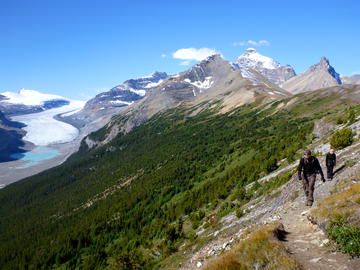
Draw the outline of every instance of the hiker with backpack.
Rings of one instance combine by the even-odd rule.
[[[322,182],[325,182],[325,180],[323,172],[318,159],[314,156],[311,155],[311,152],[308,148],[304,153],[304,157],[300,159],[300,162],[298,168],[298,179],[303,181],[303,186],[306,197],[306,205],[308,206],[312,206],[314,200],[313,195],[315,186],[316,176],[317,173],[320,173]]]
[[[334,149],[330,149],[326,156],[326,161],[327,173],[327,177],[328,181],[331,181],[333,178],[334,174],[333,170],[336,165],[336,156],[335,151]]]

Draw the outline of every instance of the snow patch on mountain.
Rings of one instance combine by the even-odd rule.
[[[110,101],[110,103],[117,104],[123,104],[128,106],[132,104],[133,102],[134,101],[130,102],[127,102],[119,100],[114,100]]]
[[[145,96],[146,92],[146,90],[138,90],[131,88],[128,90],[140,96]]]
[[[213,81],[212,76],[208,76],[207,78],[206,76],[204,81],[192,81],[189,79],[184,79],[184,81],[189,83],[201,89],[207,89],[211,87],[213,83]]]
[[[148,89],[151,88],[157,87],[159,85],[164,81],[162,80],[157,81],[159,82],[151,82],[144,86],[144,88]]]
[[[44,104],[44,102],[52,100],[69,100],[61,96],[49,94],[44,94],[34,90],[25,89],[21,89],[18,93],[14,92],[6,92],[0,93],[2,95],[8,98],[2,101],[5,102],[15,104],[21,104],[31,106],[39,106]]]

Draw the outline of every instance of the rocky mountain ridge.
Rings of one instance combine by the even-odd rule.
[[[329,87],[339,85],[343,84],[342,83],[340,76],[330,64],[329,60],[325,57],[321,57],[320,62],[312,66],[307,70],[303,73],[296,76],[283,83],[281,86],[284,89],[294,94],[296,94],[307,91],[312,91],[317,89]]]

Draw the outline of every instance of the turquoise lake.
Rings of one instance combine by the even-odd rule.
[[[30,167],[38,164],[42,161],[53,158],[59,155],[60,153],[55,149],[50,147],[44,146],[37,146],[37,147],[30,151],[23,153],[16,153],[11,155],[11,157],[20,160],[27,162],[23,165],[20,167],[23,168]]]

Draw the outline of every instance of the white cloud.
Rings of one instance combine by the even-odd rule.
[[[248,44],[257,46],[258,44],[258,42],[252,40],[248,40]]]
[[[164,53],[162,54],[161,55],[162,58],[166,58],[167,56],[168,55]]]
[[[233,46],[245,46],[249,45],[258,46],[270,46],[270,42],[266,40],[262,40],[256,41],[252,40],[248,40],[247,42],[242,41],[238,42],[233,42]]]
[[[259,46],[270,46],[270,42],[266,40],[261,40],[257,43],[259,43]]]
[[[190,60],[194,60],[199,61],[203,60],[209,56],[219,53],[214,49],[208,48],[198,48],[200,49],[192,48],[183,48],[178,50],[172,54],[173,58],[178,59],[190,61]]]
[[[179,66],[180,65],[182,66],[186,66],[190,65],[190,62],[192,61],[187,60],[180,62]]]
[[[233,42],[233,46],[237,47],[238,46],[245,46],[246,44],[246,42]]]

